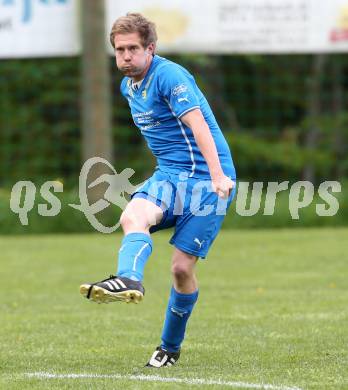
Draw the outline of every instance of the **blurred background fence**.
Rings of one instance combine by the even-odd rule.
[[[338,225],[348,224],[348,204],[345,194],[348,172],[348,56],[343,53],[283,54],[192,54],[188,53],[164,54],[168,58],[180,63],[195,75],[196,81],[207,97],[232,150],[237,169],[239,180],[256,181],[290,181],[307,180],[318,186],[321,181],[336,180],[342,182],[342,193],[338,195],[341,210],[335,218],[319,218],[311,207],[305,210],[300,221],[294,222],[289,216],[287,194],[281,195],[279,210],[271,219],[259,214],[249,219],[229,215],[225,225],[240,227]],[[0,59],[0,233],[58,231],[84,231],[93,229],[66,204],[77,198],[78,179],[82,164],[88,154],[86,150],[96,142],[87,140],[84,119],[86,112],[86,72],[93,71],[93,61],[97,48],[107,61],[107,92],[103,95],[111,111],[111,130],[111,137],[104,139],[105,155],[109,155],[118,173],[128,166],[136,170],[132,182],[140,182],[151,174],[155,162],[138,131],[132,122],[127,102],[120,94],[119,86],[122,75],[116,69],[114,59],[106,54],[105,49],[96,38],[104,39],[104,16],[101,12],[101,2],[84,0],[82,10],[82,28],[86,43],[82,56],[40,58]],[[9,210],[10,189],[18,180],[30,180],[39,185],[48,180],[58,180],[64,184],[64,194],[59,195],[63,204],[63,211],[58,217],[45,219],[32,212],[30,227],[19,226],[18,217]],[[114,221],[119,211],[108,213],[109,222]],[[57,4],[69,4],[69,0],[59,0]],[[97,74],[100,68],[95,64],[93,73]],[[86,49],[91,57],[85,57]]]

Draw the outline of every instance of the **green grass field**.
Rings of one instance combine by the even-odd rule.
[[[207,260],[198,265],[198,276],[200,283],[200,299],[191,318],[180,361],[176,367],[158,370],[144,369],[144,365],[158,344],[170,285],[170,257],[172,249],[168,242],[169,234],[154,235],[154,252],[145,272],[146,299],[139,305],[116,303],[108,305],[97,305],[82,298],[78,292],[80,282],[100,280],[115,270],[115,259],[122,235],[61,235],[0,237],[1,278],[0,389],[167,389],[190,388],[213,389],[231,388],[258,389],[348,389],[348,262],[346,246],[348,229],[308,229],[248,231],[222,231]],[[71,374],[85,374],[80,377]]]

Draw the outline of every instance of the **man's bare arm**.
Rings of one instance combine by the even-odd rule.
[[[230,178],[225,175],[222,169],[218,155],[215,143],[208,125],[199,109],[194,109],[181,117],[180,120],[192,130],[196,142],[201,152],[207,163],[212,181],[213,190],[221,197],[226,198],[228,197],[230,192],[233,187],[234,183]]]

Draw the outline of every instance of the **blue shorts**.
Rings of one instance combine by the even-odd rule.
[[[222,222],[231,203],[235,195],[235,186],[228,199],[221,199],[212,190],[211,181],[206,179],[189,178],[187,173],[174,174],[163,172],[158,168],[154,173],[132,196],[132,198],[144,198],[149,200],[161,207],[163,211],[163,217],[160,223],[151,227],[150,233],[172,227],[174,227],[174,233],[171,238],[170,243],[184,252],[201,258],[205,258],[209,250],[221,227]]]

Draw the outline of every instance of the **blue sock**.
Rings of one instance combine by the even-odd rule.
[[[138,281],[142,281],[143,277],[144,269],[146,263],[152,251],[152,240],[150,236],[146,234],[142,233],[131,233],[126,235],[123,239],[121,247],[119,251],[118,258],[118,264],[117,275],[122,277],[126,277]]]
[[[178,293],[172,286],[170,297],[167,308],[165,321],[162,333],[162,341],[161,348],[162,348],[171,352],[176,352],[179,350],[185,334],[186,325],[194,306],[198,298],[198,290],[191,294],[186,294]]]

